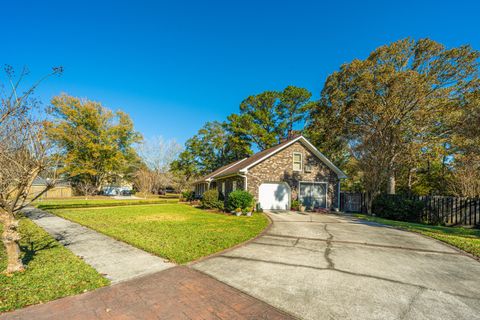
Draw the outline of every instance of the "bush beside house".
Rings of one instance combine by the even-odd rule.
[[[226,208],[228,212],[231,212],[239,208],[243,211],[248,211],[249,209],[253,207],[254,200],[253,195],[246,191],[241,190],[238,190],[231,192],[228,196],[226,204]]]
[[[205,192],[204,192],[201,200],[201,204],[203,208],[208,209],[215,209],[224,210],[224,203],[219,198],[219,193],[217,189],[212,189]]]

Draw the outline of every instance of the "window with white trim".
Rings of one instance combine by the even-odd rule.
[[[237,182],[235,179],[232,183],[232,191],[235,191],[237,188]]]
[[[293,155],[293,171],[302,171],[302,170],[303,164],[302,166],[303,161],[303,157],[302,153],[294,152]]]

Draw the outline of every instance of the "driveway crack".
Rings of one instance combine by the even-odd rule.
[[[334,263],[331,257],[330,257],[332,246],[333,235],[328,231],[327,225],[324,225],[324,229],[327,234],[328,234],[328,238],[326,240],[326,244],[327,244],[326,248],[324,252],[324,256],[328,264],[328,269],[333,269],[335,268]]]
[[[403,318],[404,320],[413,308],[414,303],[415,303],[421,294],[425,291],[426,291],[426,288],[420,287],[419,289],[411,299],[405,311],[400,315],[399,319],[403,320]]]
[[[297,238],[294,244],[293,243],[293,247],[297,246],[297,245],[299,242],[300,238]]]

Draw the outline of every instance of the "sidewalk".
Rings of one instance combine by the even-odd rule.
[[[146,275],[173,267],[175,265],[162,258],[158,257],[85,227],[78,224],[56,216],[36,208],[28,208],[23,211],[32,221],[44,229],[67,248],[110,280],[113,284],[128,280],[137,277]]]

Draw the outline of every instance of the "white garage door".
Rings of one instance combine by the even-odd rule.
[[[260,205],[262,209],[273,209],[288,210],[290,201],[290,190],[289,186],[285,183],[265,183],[260,185],[259,190],[259,199]]]
[[[300,182],[300,186],[299,199],[303,205],[310,209],[315,208],[326,208],[327,204],[327,184],[320,182]]]

